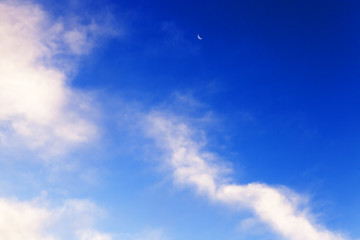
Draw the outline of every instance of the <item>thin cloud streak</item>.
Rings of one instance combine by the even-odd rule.
[[[253,183],[242,185],[232,184],[228,178],[223,174],[222,167],[215,163],[216,157],[210,152],[203,150],[206,143],[203,141],[196,140],[196,132],[187,125],[177,119],[176,117],[159,112],[154,112],[148,115],[146,127],[149,135],[156,140],[160,147],[164,149],[166,153],[166,160],[173,170],[173,176],[176,183],[189,186],[194,187],[202,194],[208,196],[211,200],[224,203],[235,208],[248,208],[263,222],[270,226],[273,231],[286,239],[293,240],[345,240],[346,238],[340,234],[332,232],[317,224],[312,217],[301,205],[302,201],[301,197],[284,188],[282,189],[269,186],[265,184],[257,183]]]

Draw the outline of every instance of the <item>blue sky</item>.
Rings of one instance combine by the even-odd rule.
[[[9,240],[175,240],[179,239],[316,240],[357,240],[360,235],[358,226],[360,193],[356,188],[360,178],[359,150],[360,138],[359,82],[360,24],[358,1],[142,1],[85,1],[19,1],[0,1],[0,158],[0,237]]]

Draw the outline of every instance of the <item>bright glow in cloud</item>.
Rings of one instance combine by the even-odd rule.
[[[172,116],[160,113],[153,113],[148,116],[148,124],[149,133],[167,153],[167,162],[173,169],[173,175],[177,183],[193,186],[201,193],[206,195],[212,200],[224,203],[232,206],[236,208],[246,208],[251,209],[260,220],[268,225],[278,234],[286,239],[293,240],[344,240],[345,238],[339,234],[334,233],[315,223],[310,214],[300,207],[301,199],[298,195],[291,193],[289,190],[271,187],[265,184],[257,183],[252,183],[244,185],[231,184],[221,173],[223,169],[214,163],[215,156],[209,152],[203,151],[204,141],[194,140],[196,136],[194,131],[185,124]]]
[[[97,232],[98,231],[90,230],[84,230],[86,231],[81,231],[77,233],[77,235],[79,240],[110,240],[113,238],[110,235]]]
[[[81,25],[73,22],[69,23],[53,20],[37,5],[28,2],[6,1],[0,3],[0,136],[1,144],[18,145],[20,140],[32,149],[46,149],[47,152],[58,153],[70,146],[86,142],[94,138],[98,132],[95,125],[89,116],[91,111],[90,96],[73,89],[68,84],[68,75],[75,63],[73,56],[88,53],[93,46],[94,40],[98,34],[104,33],[105,26],[102,30],[94,21],[87,25]]]
[[[62,239],[91,240],[110,240],[113,238],[108,234],[99,232],[93,228],[94,221],[101,215],[101,211],[92,203],[86,200],[70,200],[65,202],[63,206],[52,208],[47,207],[37,202],[22,202],[12,199],[0,198],[0,235],[2,239],[11,240],[58,240]]]

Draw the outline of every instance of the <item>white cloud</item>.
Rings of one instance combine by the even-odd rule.
[[[211,200],[221,202],[237,208],[246,208],[251,209],[258,219],[265,223],[276,233],[286,239],[293,240],[344,240],[346,238],[339,234],[330,231],[319,225],[305,209],[300,206],[305,202],[300,196],[293,193],[285,188],[277,188],[259,183],[252,183],[244,185],[232,184],[222,173],[222,168],[218,165],[214,163],[215,156],[209,152],[203,150],[205,144],[204,140],[196,140],[196,132],[188,126],[172,116],[167,115],[163,113],[155,112],[150,114],[149,113],[147,129],[149,133],[158,143],[160,147],[166,150],[167,158],[167,162],[172,168],[175,181],[179,184],[185,184],[196,188],[199,192],[208,196]]]
[[[105,234],[97,232],[98,231],[90,230],[84,230],[77,233],[77,235],[79,240],[111,240],[112,238],[109,234]]]
[[[25,239],[30,240],[102,240],[112,240],[111,234],[102,233],[93,228],[94,223],[97,218],[101,217],[101,211],[92,203],[86,200],[68,200],[61,206],[49,208],[46,204],[36,201],[29,201],[21,202],[15,199],[0,198],[0,233],[1,239],[12,240],[21,240]]]
[[[102,28],[93,21],[85,26],[72,21],[58,21],[53,19],[39,6],[30,2],[2,1],[0,5],[0,134],[0,140],[3,145],[18,145],[20,141],[31,149],[45,150],[49,153],[59,153],[71,146],[90,141],[96,137],[98,131],[92,118],[91,95],[72,89],[69,84],[69,75],[76,63],[74,56],[87,53],[91,50],[98,36],[106,33],[106,27]]]

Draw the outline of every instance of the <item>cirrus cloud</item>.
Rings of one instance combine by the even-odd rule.
[[[237,209],[241,209],[246,208],[251,210],[257,217],[261,221],[269,226],[275,233],[284,238],[290,240],[345,240],[346,238],[342,235],[329,230],[317,223],[307,209],[302,206],[304,202],[302,197],[283,187],[274,187],[261,183],[252,183],[241,185],[233,183],[223,173],[222,167],[216,163],[216,156],[211,152],[204,150],[206,143],[203,139],[198,137],[199,133],[174,116],[161,112],[154,112],[148,115],[147,120],[146,128],[150,137],[152,137],[166,153],[166,162],[172,169],[174,179],[176,183],[193,187],[213,201],[224,203]]]

